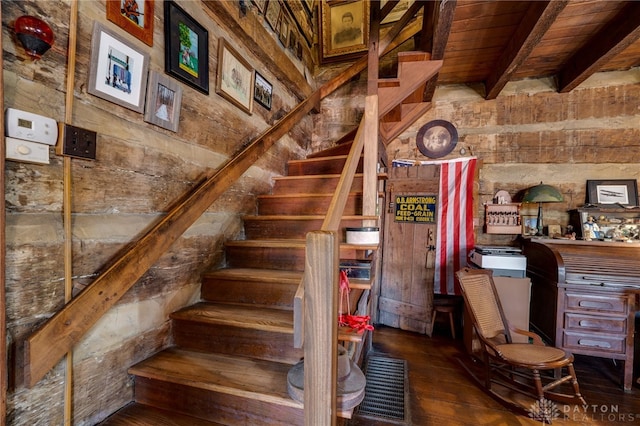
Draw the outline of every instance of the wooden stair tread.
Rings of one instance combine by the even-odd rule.
[[[247,215],[242,217],[245,220],[252,220],[256,221],[265,220],[297,220],[301,221],[310,220],[323,220],[327,215]],[[377,220],[380,218],[377,216],[349,215],[341,216],[343,220]]]
[[[225,245],[239,247],[252,247],[275,248],[287,248],[300,249],[306,247],[306,241],[303,239],[262,239],[258,240],[234,240],[225,242]],[[379,245],[373,244],[354,244],[340,243],[340,248],[359,250],[377,250]]]
[[[243,328],[247,328],[270,332],[293,334],[293,316],[291,311],[251,305],[217,303],[213,302],[200,302],[172,313],[170,317],[175,320],[195,321],[209,324],[233,326]]]
[[[284,181],[289,180],[316,179],[321,178],[340,178],[341,174],[319,174],[317,175],[303,175],[281,176],[277,176],[272,178],[275,180],[280,180]],[[353,177],[363,177],[363,173],[355,173]]]
[[[138,376],[202,389],[296,408],[302,408],[302,404],[291,399],[287,392],[287,374],[291,366],[290,364],[219,354],[192,351],[176,348],[169,348],[131,367],[129,373]]]
[[[302,198],[300,197],[309,198],[329,198],[333,197],[333,193],[298,193],[292,194],[289,193],[285,194],[265,194],[256,196],[259,199],[270,199],[293,198]],[[351,195],[362,195],[362,191],[353,191],[348,194]]]
[[[131,403],[122,408],[99,424],[99,426],[156,426],[160,425],[183,426],[222,426],[222,424],[197,418],[172,411],[164,410],[144,404]]]
[[[225,268],[217,270],[209,271],[203,275],[207,278],[219,278],[228,280],[249,281],[259,281],[267,283],[277,283],[298,285],[303,275],[301,271],[292,271],[268,269],[256,268]]]
[[[306,157],[308,158],[289,160],[286,164],[297,164],[316,163],[322,161],[342,161],[347,159],[349,155],[338,154],[340,155],[333,155],[317,157]],[[363,157],[363,155],[360,156]]]

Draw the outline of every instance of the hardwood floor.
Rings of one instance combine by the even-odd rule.
[[[433,337],[381,326],[373,332],[373,354],[405,359],[408,366],[409,388],[409,421],[403,424],[421,425],[540,425],[540,421],[510,411],[483,391],[460,365],[457,358],[471,362],[467,355],[461,338],[452,339],[446,324],[439,328],[437,323]],[[560,417],[553,420],[553,424],[570,426],[577,425],[601,425],[640,424],[640,385],[635,384],[631,392],[624,392],[620,383],[620,363],[616,365],[610,360],[576,355],[575,366],[582,394],[588,403],[588,407],[572,407],[559,404]],[[376,421],[356,417],[347,422],[349,426],[397,425],[397,422]]]

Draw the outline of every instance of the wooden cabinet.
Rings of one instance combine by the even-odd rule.
[[[633,381],[635,318],[640,290],[640,277],[636,274],[640,267],[640,244],[618,243],[612,242],[533,239],[524,241],[523,253],[527,258],[527,274],[532,280],[530,318],[532,328],[551,343],[572,353],[620,360],[624,360],[623,388],[630,391]]]

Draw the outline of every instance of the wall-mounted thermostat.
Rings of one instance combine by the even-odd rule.
[[[6,159],[9,160],[42,164],[49,164],[49,146],[44,144],[38,143],[6,137],[5,139],[6,151]]]
[[[6,112],[6,121],[5,125],[6,131],[6,135],[13,138],[51,145],[55,145],[58,137],[58,129],[56,121],[51,118],[11,108],[8,108]]]

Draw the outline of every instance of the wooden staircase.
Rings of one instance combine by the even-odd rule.
[[[288,162],[288,176],[276,178],[272,194],[259,196],[257,200],[257,215],[245,217],[245,240],[227,242],[225,247],[227,263],[225,268],[208,272],[202,279],[201,302],[171,314],[174,345],[130,368],[129,373],[135,376],[135,401],[104,421],[102,425],[216,425],[301,425],[305,422],[302,404],[293,400],[287,393],[287,373],[303,356],[302,350],[293,346],[293,302],[295,292],[302,278],[305,262],[305,233],[320,228],[347,155],[332,155]],[[340,227],[362,226],[363,220],[378,220],[378,217],[362,217],[362,177],[356,175]],[[350,245],[343,243],[340,247],[340,257],[346,259],[362,259],[376,250],[377,246]],[[363,291],[370,288],[370,281],[353,280],[352,307]],[[338,332],[341,341],[361,342],[363,336],[346,329]]]

